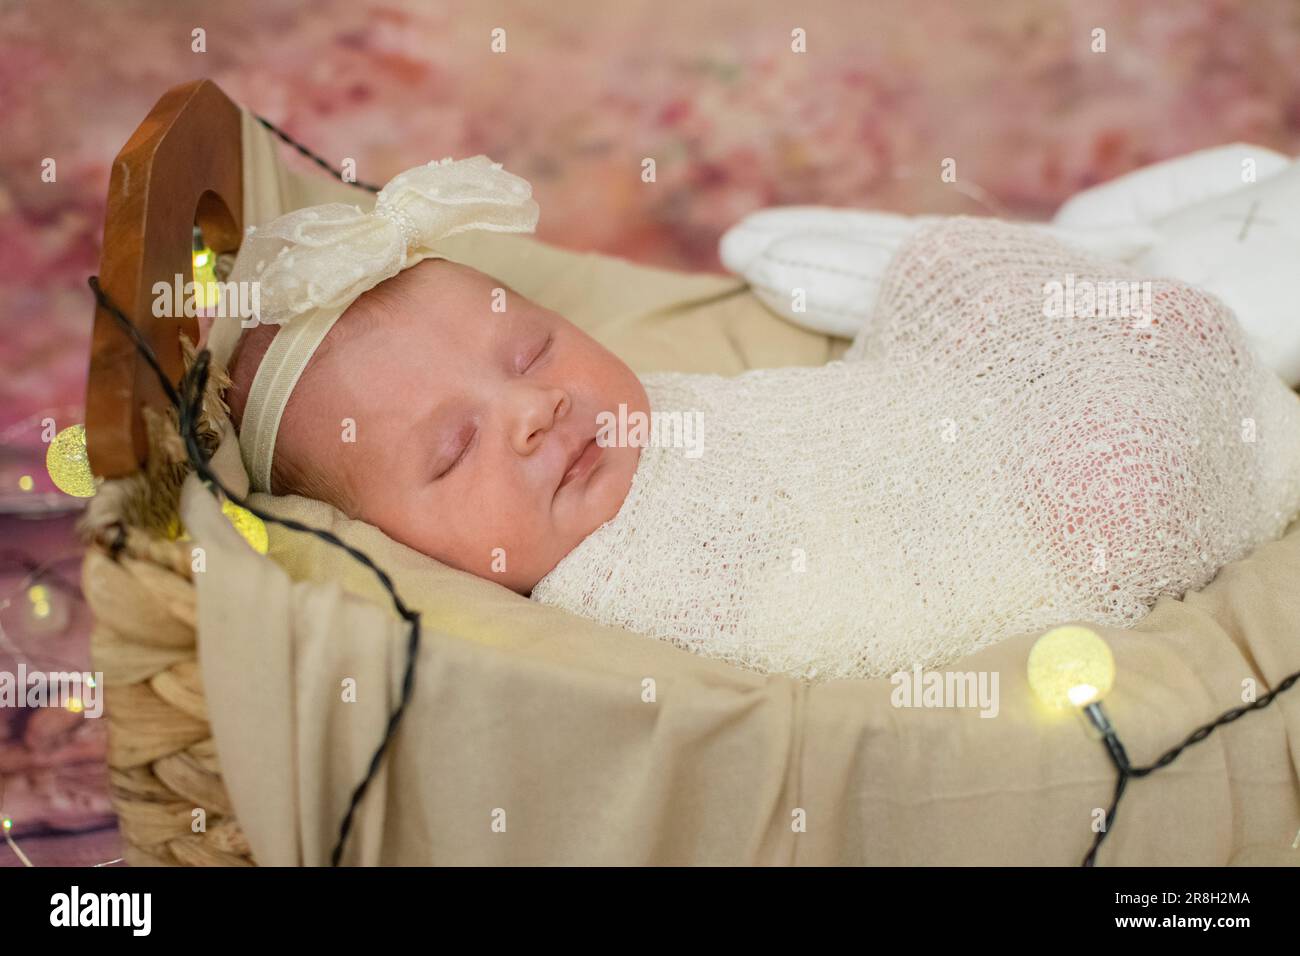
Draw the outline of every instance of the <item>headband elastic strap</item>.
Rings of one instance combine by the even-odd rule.
[[[343,312],[336,310],[320,311],[282,328],[274,337],[260,364],[251,386],[239,429],[240,449],[253,486],[257,490],[271,492],[271,467],[280,422],[289,397],[314,353]]]

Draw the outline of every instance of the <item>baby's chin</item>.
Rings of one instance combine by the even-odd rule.
[[[598,452],[596,459],[586,472],[559,488],[552,504],[557,524],[573,530],[565,538],[568,546],[565,554],[602,525],[616,516],[627,496],[642,450],[635,446],[597,446]]]

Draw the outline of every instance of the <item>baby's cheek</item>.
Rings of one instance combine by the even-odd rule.
[[[535,574],[535,567],[539,557],[534,523],[528,520],[531,516],[521,514],[514,501],[507,505],[499,504],[481,509],[481,513],[492,516],[477,529],[475,537],[476,548],[486,559],[492,571],[490,578],[513,589],[530,589],[540,575]]]

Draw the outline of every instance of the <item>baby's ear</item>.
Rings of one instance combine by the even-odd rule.
[[[258,367],[274,336],[278,333],[280,326],[272,324],[259,324],[242,332],[230,359],[227,371],[231,379],[231,385],[224,399],[230,407],[231,420],[237,429],[240,424],[250,388]]]

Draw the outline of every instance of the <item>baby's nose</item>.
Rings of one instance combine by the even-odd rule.
[[[514,386],[516,391],[511,397],[511,412],[513,420],[510,426],[513,446],[518,454],[525,455],[531,454],[544,440],[547,432],[568,413],[572,402],[565,390],[551,387],[538,387],[525,383],[519,383]]]

